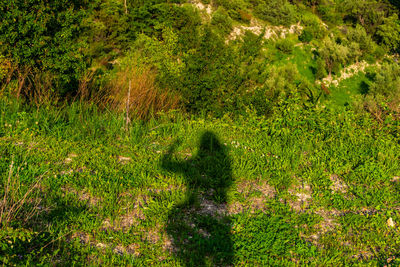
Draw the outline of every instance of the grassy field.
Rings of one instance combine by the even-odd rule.
[[[303,110],[290,106],[278,116],[267,119],[251,115],[233,120],[228,117],[218,119],[196,117],[190,118],[171,112],[147,123],[134,121],[126,132],[123,117],[74,104],[65,108],[46,107],[28,108],[9,99],[0,101],[0,162],[1,192],[4,197],[1,218],[4,226],[0,232],[0,260],[7,265],[129,265],[133,266],[152,265],[168,266],[269,265],[285,266],[302,264],[331,265],[400,265],[400,145],[389,129],[383,128],[367,117],[361,117],[343,108],[332,109],[320,107],[315,110]]]

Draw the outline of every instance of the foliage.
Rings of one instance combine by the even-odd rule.
[[[276,44],[275,44],[277,49],[282,52],[285,53],[289,54],[293,52],[294,46],[294,45],[293,41],[287,38],[283,39],[281,39],[276,42]]]
[[[223,7],[227,12],[231,18],[237,21],[243,22],[245,23],[249,23],[251,19],[251,16],[246,12],[247,10],[248,3],[245,3],[248,1],[238,0],[216,0],[212,3],[219,7]]]
[[[4,81],[2,80],[5,79],[7,75],[10,71],[11,67],[11,63],[5,57],[0,55],[0,81]]]
[[[301,265],[317,263],[378,265],[382,259],[396,258],[400,247],[398,229],[387,226],[388,217],[398,223],[399,183],[395,178],[400,170],[398,137],[391,135],[398,125],[382,127],[364,114],[356,115],[349,109],[335,109],[318,105],[313,109],[305,109],[294,103],[280,106],[269,119],[250,112],[233,120],[227,116],[219,119],[199,116],[188,119],[175,112],[165,114],[157,119],[148,121],[132,120],[130,128],[125,133],[123,116],[74,103],[63,107],[32,108],[9,99],[1,99],[0,104],[0,123],[8,127],[0,127],[0,177],[7,176],[12,157],[26,159],[14,161],[23,181],[30,181],[39,174],[46,172],[46,177],[41,184],[43,200],[40,215],[27,222],[13,221],[10,227],[0,229],[1,259],[11,265],[44,265],[48,264],[81,265],[185,265],[198,255],[211,255],[200,260],[215,264],[214,258],[223,258],[235,265],[291,265],[295,259]],[[198,190],[199,198],[187,199],[187,179],[202,174],[193,171],[212,162],[228,166],[232,183],[228,189],[224,183],[210,183],[213,190],[205,191]],[[224,150],[226,163],[203,151],[200,138],[207,129],[220,138],[215,144]],[[191,223],[174,235],[169,229],[174,222],[167,219],[183,203],[187,204],[185,216]],[[160,165],[174,143],[176,151],[170,160],[186,166],[185,173],[177,167],[168,172]],[[378,249],[382,249],[379,255],[357,259],[352,256],[360,252],[360,246],[369,254]],[[192,254],[181,254],[175,250],[177,242],[190,245]],[[214,198],[221,190],[226,192],[226,203],[220,203]],[[214,167],[203,169],[205,174],[225,172]],[[344,250],[341,241],[351,244]],[[181,235],[182,240],[172,239]],[[232,253],[223,255],[226,249]],[[317,234],[319,239],[310,239]]]
[[[299,39],[302,43],[303,42],[309,43],[313,38],[313,34],[307,29],[303,30],[303,31],[299,37]]]
[[[214,13],[212,17],[211,24],[214,26],[224,34],[227,34],[231,32],[233,27],[232,24],[232,20],[229,15],[226,11],[221,5]]]
[[[391,63],[384,63],[380,68],[375,74],[370,74],[372,77],[372,82],[370,85],[368,92],[373,95],[381,95],[390,99],[399,99],[400,95],[400,66],[394,63],[390,64]]]
[[[326,28],[322,23],[320,19],[317,16],[306,13],[302,16],[301,21],[305,28],[303,32],[304,34],[308,34],[312,36],[312,38],[318,39],[322,39],[327,33],[327,29]]]
[[[341,6],[343,11],[346,13],[346,18],[354,23],[358,23],[362,25],[362,26],[366,28],[368,33],[373,33],[376,31],[376,27],[381,24],[385,15],[385,6],[383,1],[369,0],[345,0]]]
[[[349,55],[349,49],[346,47],[342,45],[337,43],[329,37],[326,37],[321,43],[321,45],[318,51],[321,58],[324,60],[329,73],[329,76],[331,76],[333,70],[338,68],[339,64],[345,63]]]
[[[297,22],[297,13],[296,6],[292,5],[289,1],[285,0],[276,0],[268,1],[262,0],[257,3],[254,9],[254,14],[259,18],[267,21],[275,25],[283,25],[288,26]]]
[[[78,1],[60,1],[48,3],[40,0],[31,0],[29,1],[9,1],[0,3],[0,18],[2,22],[0,26],[0,33],[1,53],[8,58],[17,66],[18,74],[20,78],[26,76],[28,72],[49,71],[57,75],[58,79],[56,86],[60,92],[65,92],[73,89],[74,85],[76,85],[81,71],[86,67],[84,56],[81,52],[84,44],[76,40],[81,30],[80,24],[85,13],[83,4]]]
[[[179,95],[174,95],[170,92],[166,90],[162,91],[157,87],[155,80],[156,79],[155,75],[149,67],[143,66],[138,66],[134,63],[131,62],[118,69],[115,75],[111,80],[108,86],[108,89],[104,97],[103,102],[107,103],[112,109],[121,112],[126,112],[126,116],[130,118],[137,118],[147,120],[156,115],[162,111],[166,111],[177,108],[179,104]]]
[[[254,93],[251,95],[249,100],[251,104],[256,111],[258,115],[269,115],[277,108],[282,105],[284,105],[292,100],[297,101],[297,93],[298,95],[297,86],[298,72],[295,66],[291,64],[289,64],[283,67],[271,67],[266,74],[267,78],[262,86],[256,89]]]
[[[400,51],[400,22],[397,14],[393,14],[392,16],[385,18],[384,18],[383,22],[380,26],[379,25],[377,30],[376,35],[377,36],[379,41],[390,50],[393,51]]]

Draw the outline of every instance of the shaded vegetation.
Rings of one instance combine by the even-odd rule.
[[[400,135],[400,24],[398,2],[389,0],[103,0],[88,1],[0,0],[0,172],[0,262],[6,265],[84,265],[159,266],[369,265],[396,266],[400,264],[400,193],[399,139]]]

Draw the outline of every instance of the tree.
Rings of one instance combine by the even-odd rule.
[[[349,49],[346,47],[337,43],[329,37],[326,37],[322,42],[318,52],[321,57],[325,62],[327,69],[328,69],[329,77],[331,77],[332,71],[335,66],[335,65],[345,63],[348,57],[349,53]]]
[[[71,89],[77,85],[78,78],[81,72],[85,67],[85,63],[81,51],[85,45],[77,41],[76,36],[78,36],[81,30],[80,23],[85,14],[83,1],[73,1],[65,0],[55,1],[33,0],[18,1],[18,0],[0,1],[0,19],[2,22],[0,25],[0,53],[11,59],[15,67],[19,83],[17,95],[21,92],[27,77],[32,73],[39,72],[49,72],[56,76],[59,89],[64,88]]]
[[[286,0],[270,0],[266,1],[263,1],[255,7],[254,11],[255,15],[261,19],[268,21],[275,25],[283,25],[288,26],[296,22],[297,18],[296,10],[296,6],[292,5]]]
[[[397,14],[393,14],[393,15],[387,18],[385,18],[383,24],[379,26],[376,35],[378,38],[379,42],[386,46],[389,50],[394,51],[399,51],[400,49],[400,22]]]
[[[370,35],[368,35],[366,31],[362,26],[358,25],[354,28],[350,28],[347,33],[347,38],[350,43],[357,43],[362,53],[367,53],[372,51],[374,47],[374,43]]]
[[[376,27],[382,23],[385,13],[385,6],[381,3],[374,0],[345,0],[342,6],[344,10],[348,17],[354,21],[359,23],[365,28],[366,28],[369,33],[374,33]]]

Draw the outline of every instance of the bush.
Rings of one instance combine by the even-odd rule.
[[[308,13],[304,13],[306,14],[302,15],[301,22],[305,27],[303,31],[304,35],[303,37],[305,37],[310,38],[307,36],[311,35],[313,40],[313,38],[317,39],[321,39],[326,36],[327,32],[327,30],[320,19],[316,16],[316,15]]]
[[[269,0],[267,1],[262,1],[255,7],[254,12],[255,16],[263,20],[265,20],[275,25],[283,25],[288,26],[296,22],[297,20],[296,6],[292,5],[286,0]]]
[[[280,105],[289,101],[299,93],[298,91],[297,82],[299,75],[296,66],[292,64],[287,65],[282,67],[271,67],[268,71],[268,77],[265,82],[263,86],[256,88],[256,90],[249,95],[249,102],[253,107],[259,115],[268,115],[273,111],[275,107],[279,107]]]
[[[383,24],[379,26],[376,35],[378,38],[379,42],[389,50],[395,52],[399,52],[400,50],[400,24],[399,19],[397,14],[396,14],[384,19]]]
[[[308,43],[313,40],[313,35],[311,31],[309,29],[305,29],[299,37],[299,40],[302,42]]]
[[[104,101],[110,105],[115,110],[121,112],[126,112],[131,117],[142,119],[148,119],[154,116],[159,112],[177,108],[180,101],[179,95],[170,93],[168,90],[160,90],[156,85],[156,75],[151,69],[145,66],[141,67],[141,68],[132,64],[131,66],[126,66],[118,70],[113,79],[111,79]]]
[[[214,0],[213,3],[217,6],[222,6],[227,12],[232,19],[242,22],[246,23],[250,22],[251,19],[251,15],[246,12],[247,9],[247,5],[245,1],[239,0]]]
[[[11,62],[4,57],[0,55],[0,84],[3,84],[3,82],[6,78],[11,70]],[[1,89],[0,91],[1,93]],[[7,84],[7,81],[6,82]]]
[[[283,39],[279,39],[275,44],[276,48],[280,51],[284,53],[289,54],[293,52],[294,46],[294,42],[291,40],[287,38]]]
[[[82,19],[85,15],[84,5],[78,1],[70,1],[64,0],[47,2],[49,1],[32,0],[28,1],[0,1],[0,19],[2,22],[0,25],[0,53],[9,58],[16,67],[16,72],[19,82],[18,96],[28,76],[35,75],[36,72],[47,71],[52,73],[57,76],[56,89],[62,93],[74,90],[77,86],[80,74],[86,68],[85,57],[82,52],[85,45],[78,41],[77,37],[81,32],[81,23]]]
[[[369,93],[373,95],[382,95],[388,99],[392,100],[393,99],[400,99],[400,65],[393,63],[384,63],[374,76],[370,85]]]
[[[366,84],[367,88],[365,91],[366,95],[356,101],[354,106],[356,110],[364,109],[374,117],[378,121],[383,124],[387,115],[394,114],[396,118],[400,118],[400,67],[398,64],[385,62],[381,67],[367,69],[367,76],[370,81]]]
[[[216,12],[213,13],[213,18],[212,16],[211,24],[218,28],[216,29],[224,34],[229,34],[232,30],[232,20],[229,16],[225,9],[223,7],[219,7]]]

